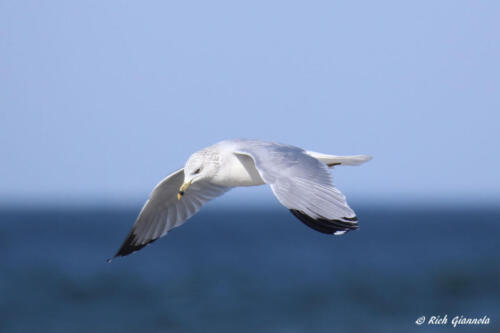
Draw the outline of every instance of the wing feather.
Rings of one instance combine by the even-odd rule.
[[[257,145],[253,144],[237,148],[235,153],[252,157],[256,168],[263,180],[270,185],[273,192],[279,201],[286,207],[301,221],[308,226],[323,233],[338,235],[358,228],[356,215],[347,203],[345,196],[333,185],[333,180],[326,164],[309,155],[302,149],[291,146],[274,144]]]
[[[226,192],[230,188],[215,185],[202,181],[194,183],[184,195],[181,201],[177,199],[177,193],[184,180],[184,174],[183,169],[179,169],[168,176],[157,185],[146,202],[125,240],[115,256],[125,256],[142,248],[167,234],[169,230],[181,225],[194,214],[208,201]]]

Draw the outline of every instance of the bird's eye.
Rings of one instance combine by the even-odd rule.
[[[199,168],[197,169],[193,172],[193,174],[197,174],[202,170]]]

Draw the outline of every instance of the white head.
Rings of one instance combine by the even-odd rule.
[[[184,183],[180,188],[178,194],[178,200],[182,197],[190,185],[201,180],[208,180],[212,178],[217,172],[219,168],[220,156],[217,151],[205,149],[192,154],[186,163],[184,169]]]

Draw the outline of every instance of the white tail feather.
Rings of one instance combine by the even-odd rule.
[[[315,152],[311,151],[306,151],[307,154],[317,159],[326,164],[330,167],[337,165],[351,165],[349,166],[359,165],[368,161],[372,159],[372,157],[367,155],[359,155],[343,156],[329,155]]]

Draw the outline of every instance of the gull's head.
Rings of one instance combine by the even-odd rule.
[[[216,174],[219,167],[219,156],[216,152],[207,150],[202,150],[191,155],[185,165],[184,170],[184,183],[180,188],[177,196],[179,201],[186,191],[192,184],[197,182],[201,180],[209,180]]]

